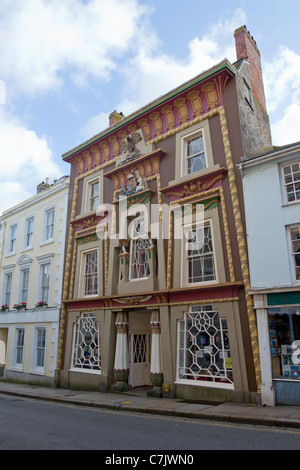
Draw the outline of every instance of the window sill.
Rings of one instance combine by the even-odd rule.
[[[206,167],[205,169],[197,171],[193,173],[181,175],[173,180],[169,182],[169,186],[171,186],[175,184],[178,184],[183,183],[192,179],[196,179],[202,177],[211,173],[211,172],[216,170],[220,168],[220,164],[214,164],[216,165]]]
[[[45,374],[45,370],[43,369],[40,370],[36,369],[33,369],[29,370],[29,373],[35,375],[44,376]]]
[[[90,374],[101,375],[101,370],[84,369],[80,368],[70,368],[69,371],[70,372],[86,373]]]
[[[175,385],[188,385],[197,387],[216,388],[221,388],[225,389],[234,390],[234,384],[222,382],[216,382],[200,380],[177,379],[175,382]]]
[[[286,207],[295,205],[300,204],[300,200],[295,200],[297,201],[286,202],[281,205],[281,207]]]
[[[38,246],[42,246],[47,245],[53,243],[54,243],[54,239],[53,238],[45,241],[40,242],[40,245]]]

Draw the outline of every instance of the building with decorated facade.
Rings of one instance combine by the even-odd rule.
[[[237,61],[233,64],[225,60],[128,116],[115,111],[110,115],[108,128],[63,155],[63,159],[70,164],[71,191],[66,249],[66,255],[56,377],[57,386],[68,388],[96,389],[101,391],[149,386],[149,393],[159,396],[234,401],[260,402],[261,374],[256,317],[252,298],[249,294],[249,276],[241,175],[237,165],[243,156],[250,156],[271,147],[270,127],[265,103],[259,51],[253,38],[244,26],[235,31]]]

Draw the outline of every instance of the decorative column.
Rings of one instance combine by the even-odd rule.
[[[161,331],[158,311],[153,311],[152,314],[150,323],[152,332],[151,349],[150,379],[151,383],[153,386],[152,390],[147,394],[150,396],[162,397],[163,374],[161,368],[161,349],[160,345],[161,337]]]
[[[115,359],[113,372],[116,383],[112,385],[112,389],[119,390],[125,390],[130,388],[128,384],[129,366],[128,342],[127,335],[128,326],[127,317],[127,313],[119,312],[117,315],[115,324],[116,328],[116,342]]]

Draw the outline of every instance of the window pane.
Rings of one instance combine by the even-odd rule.
[[[76,325],[74,340],[73,367],[81,369],[88,369],[101,371],[101,349],[100,326],[93,314],[84,314],[83,316]]]
[[[41,301],[48,303],[49,297],[50,277],[50,263],[46,264],[41,267],[41,277],[42,275],[41,284]]]
[[[54,217],[55,211],[56,210],[52,209],[46,212],[46,219],[45,236],[46,240],[52,239],[54,235]]]
[[[21,297],[20,301],[26,304],[28,295],[29,276],[29,269],[24,269],[26,270],[22,270],[21,274],[22,278],[21,289]]]
[[[212,310],[210,306],[198,306],[191,309],[194,311],[185,315],[185,330],[180,334],[184,334],[184,340],[180,340],[179,355],[179,368],[178,373],[180,379],[226,383],[232,383],[233,379],[232,374],[231,356],[227,323],[225,319],[220,319],[218,312]]]
[[[39,367],[44,367],[45,357],[46,337],[46,330],[45,328],[41,328],[37,330],[37,334],[36,353],[36,366]]]
[[[188,231],[187,250],[188,281],[190,283],[211,281],[216,279],[214,262],[213,245],[212,246],[211,230],[210,226],[202,228],[198,228],[195,230]]]
[[[91,184],[91,188],[90,203],[90,210],[96,210],[99,205],[99,182],[98,182]]]
[[[24,329],[18,329],[17,332],[17,336],[16,355],[16,363],[18,364],[22,364],[23,358],[24,339]]]
[[[284,182],[286,193],[287,200],[288,202],[292,202],[300,199],[299,195],[300,189],[299,183],[300,181],[300,163],[298,162],[284,167],[283,168],[284,178]]]
[[[97,252],[91,252],[86,255],[85,263],[84,286],[84,295],[94,295],[98,293],[98,267]]]
[[[188,141],[187,144],[187,170],[189,174],[206,168],[206,162],[204,150],[203,136],[202,135]]]

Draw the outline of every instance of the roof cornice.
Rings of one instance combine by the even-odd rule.
[[[154,109],[175,96],[181,93],[221,71],[226,69],[234,76],[236,75],[237,71],[233,65],[226,59],[215,66],[169,92],[146,105],[130,115],[122,119],[113,125],[76,147],[62,155],[62,159],[65,160],[78,152],[83,150],[92,144],[112,133],[142,115]]]

